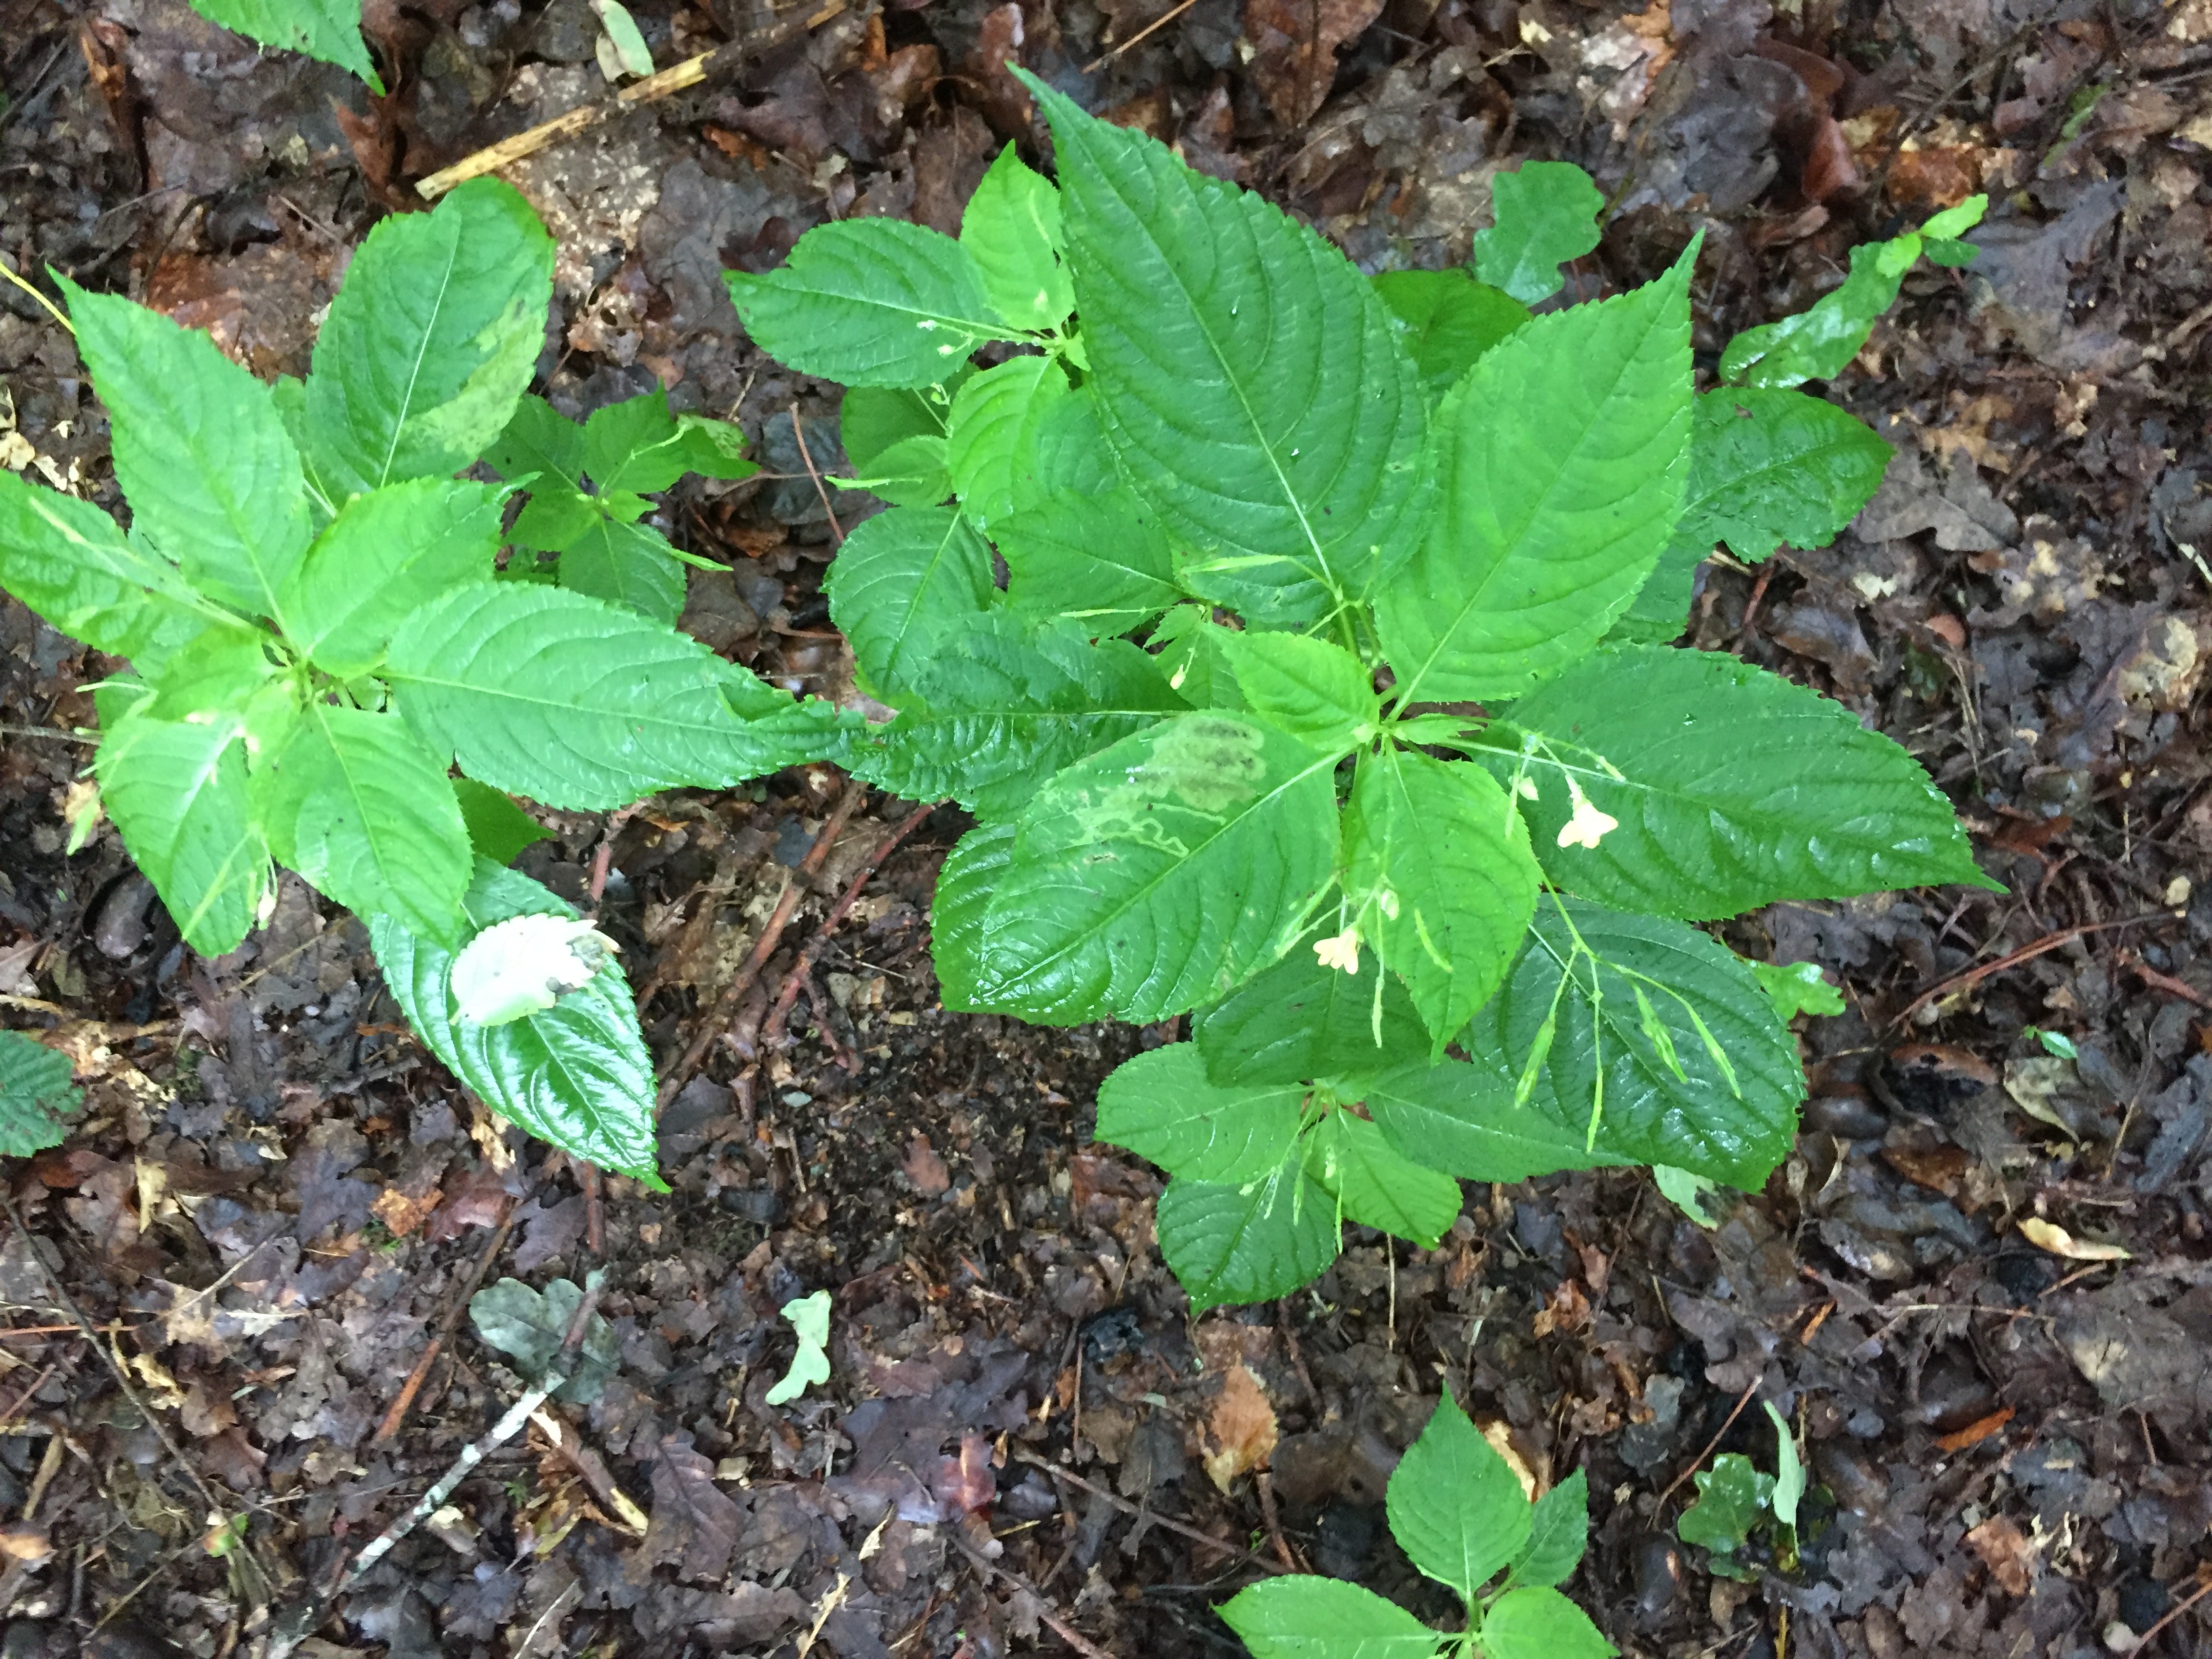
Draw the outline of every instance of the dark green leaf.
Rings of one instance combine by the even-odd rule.
[[[594,514],[594,523],[562,551],[556,568],[558,586],[602,600],[662,623],[673,625],[683,612],[688,589],[684,570],[665,538],[651,527]]]
[[[954,399],[948,428],[946,463],[963,513],[980,529],[989,530],[1013,510],[1013,476],[1027,437],[1047,416],[1053,404],[1069,395],[1067,376],[1053,358],[1022,355],[970,377]]]
[[[1684,511],[1674,538],[1704,556],[1722,542],[1739,558],[1757,562],[1784,544],[1806,550],[1824,546],[1845,527],[1881,485],[1893,448],[1858,419],[1825,400],[1791,390],[1723,389],[1697,399]]]
[[[1140,626],[1183,597],[1174,581],[1172,547],[1160,518],[1129,487],[1116,484],[1103,495],[1067,491],[1049,495],[1003,519],[994,527],[994,538],[1009,568],[1008,599],[1017,610],[1076,621],[1094,636],[1118,635]]]
[[[236,948],[252,926],[270,875],[270,852],[249,806],[246,733],[238,714],[191,720],[157,718],[143,703],[109,726],[94,760],[104,805],[131,855],[160,896],[188,945],[205,957],[219,956]]]
[[[1406,1453],[1387,1484],[1387,1510],[1391,1533],[1417,1568],[1472,1602],[1481,1587],[1511,1560],[1531,1535],[1531,1507],[1511,1468],[1446,1392],[1420,1437]]]
[[[1404,344],[1420,371],[1430,398],[1439,398],[1462,378],[1478,358],[1529,319],[1528,307],[1500,289],[1476,282],[1462,270],[1393,271],[1374,277],[1376,292],[1398,323]]]
[[[1374,1123],[1346,1109],[1330,1112],[1303,1144],[1306,1174],[1337,1200],[1343,1218],[1433,1249],[1460,1213],[1464,1198],[1455,1178],[1408,1159],[1391,1146]]]
[[[1510,1586],[1553,1587],[1570,1577],[1584,1553],[1589,1529],[1587,1479],[1579,1468],[1535,1500],[1529,1539],[1511,1563],[1508,1582]]]
[[[1341,1244],[1337,1201],[1303,1173],[1295,1157],[1274,1172],[1242,1185],[1220,1185],[1172,1179],[1157,1203],[1156,1228],[1163,1256],[1189,1297],[1193,1316],[1218,1305],[1273,1300],[1310,1283],[1335,1260]]]
[[[1260,1180],[1284,1164],[1297,1139],[1305,1091],[1297,1085],[1223,1087],[1209,1081],[1195,1045],[1180,1042],[1138,1055],[1119,1066],[1099,1087],[1097,1139],[1128,1149],[1184,1180],[1231,1185]]]
[[[474,780],[456,776],[451,781],[472,849],[478,857],[501,866],[508,866],[528,845],[551,838],[551,834],[523,811],[507,794]]]
[[[563,1278],[552,1280],[543,1293],[520,1280],[504,1277],[473,1295],[469,1305],[471,1321],[483,1342],[512,1359],[517,1370],[531,1383],[541,1382],[559,1354],[584,1295],[580,1286]],[[554,1396],[569,1403],[589,1405],[599,1399],[605,1384],[620,1369],[620,1339],[605,1316],[594,1312],[588,1322],[569,1378]]]
[[[62,1143],[65,1134],[60,1119],[74,1114],[81,1104],[82,1092],[73,1083],[73,1066],[70,1057],[21,1033],[0,1030],[0,1155],[24,1158]]]
[[[349,499],[316,541],[283,594],[288,638],[324,670],[342,680],[357,678],[380,663],[398,626],[410,613],[465,583],[489,581],[495,572],[506,492],[499,488],[459,479],[410,479]]]
[[[1756,1469],[1747,1456],[1727,1452],[1716,1457],[1711,1469],[1697,1471],[1693,1477],[1699,1498],[1685,1510],[1677,1522],[1677,1535],[1686,1542],[1725,1556],[1742,1548],[1771,1500],[1773,1478]]]
[[[834,619],[853,649],[860,683],[876,695],[896,702],[944,636],[990,610],[995,599],[989,549],[963,516],[949,509],[896,507],[864,521],[851,532],[831,564],[824,584]]]
[[[1370,954],[1356,976],[1322,966],[1310,949],[1293,949],[1283,960],[1248,980],[1193,1020],[1193,1036],[1214,1083],[1225,1086],[1333,1079],[1348,1093],[1365,1079],[1393,1073],[1426,1054],[1430,1041],[1398,980],[1383,975],[1378,1018],[1376,991],[1380,966]]]
[[[1555,1171],[1639,1161],[1610,1146],[1602,1130],[1595,1150],[1587,1147],[1584,1126],[1565,1126],[1528,1103],[1515,1104],[1515,1074],[1495,1066],[1448,1060],[1435,1064],[1419,1061],[1384,1074],[1366,1085],[1364,1100],[1375,1121],[1399,1150],[1416,1161],[1465,1179],[1508,1183]]]
[[[848,458],[856,471],[865,477],[892,446],[914,437],[945,438],[949,423],[951,386],[920,389],[890,389],[856,386],[846,390],[840,410],[840,437]]]
[[[942,865],[930,908],[932,960],[939,981],[943,1000],[947,1007],[974,1006],[981,969],[984,928],[994,888],[1010,864],[1016,831],[1012,823],[981,823],[960,838]]]

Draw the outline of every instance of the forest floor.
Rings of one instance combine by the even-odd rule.
[[[1704,1231],[1631,1171],[1480,1188],[1437,1251],[1362,1233],[1309,1291],[1194,1321],[1152,1240],[1156,1173],[1090,1140],[1098,1079],[1160,1030],[1036,1029],[939,1010],[926,946],[934,872],[963,821],[941,809],[866,867],[911,805],[868,798],[810,876],[797,872],[844,789],[826,768],[655,801],[622,823],[557,813],[524,867],[578,899],[593,872],[666,1066],[793,880],[805,896],[782,945],[661,1125],[667,1194],[604,1181],[488,1121],[407,1036],[356,925],[286,876],[270,924],[224,959],[194,957],[108,831],[70,856],[63,814],[98,661],[0,595],[0,1018],[72,1054],[88,1103],[65,1146],[9,1169],[0,1285],[0,1655],[246,1655],[497,1419],[522,1385],[461,1319],[395,1434],[379,1425],[478,1273],[542,1285],[604,1265],[621,1366],[596,1397],[511,1440],[334,1609],[301,1651],[321,1657],[833,1652],[840,1659],[982,1659],[1032,1649],[1170,1659],[1238,1651],[1212,1606],[1291,1560],[1443,1614],[1382,1526],[1381,1483],[1447,1385],[1543,1480],[1587,1472],[1595,1526],[1571,1591],[1626,1654],[2051,1657],[2212,1653],[2210,1583],[2212,816],[2203,673],[2212,647],[2212,0],[849,0],[796,41],[507,169],[559,238],[558,288],[539,388],[571,415],[648,388],[746,428],[765,472],[674,491],[659,522],[725,571],[693,574],[688,630],[793,690],[850,689],[819,586],[834,538],[805,459],[836,471],[837,391],[767,362],[742,335],[720,272],[769,268],[826,218],[890,214],[947,230],[998,146],[1038,134],[1008,57],[1305,217],[1370,270],[1466,259],[1496,172],[1529,156],[1581,162],[1612,198],[1601,247],[1573,267],[1565,303],[1650,279],[1703,230],[1694,296],[1701,363],[1735,330],[1801,307],[1839,276],[1847,249],[1982,189],[1993,203],[1971,268],[1923,272],[1830,393],[1899,448],[1882,493],[1832,547],[1702,574],[1692,639],[1817,685],[1923,757],[2006,887],[1776,907],[1730,927],[1739,949],[1832,970],[1849,1012],[1804,1024],[1811,1095],[1796,1155]],[[0,0],[0,257],[157,306],[265,374],[299,372],[351,247],[428,172],[605,91],[586,0],[370,0],[368,25],[392,93],[215,30],[173,0]],[[65,334],[21,296],[0,291],[0,462],[113,505],[105,427]],[[1813,1480],[1798,1559],[1718,1577],[1673,1528],[1713,1449],[1774,1458],[1769,1400],[1803,1433]],[[783,1410],[762,1402],[792,1352],[780,1305],[832,1291],[831,1381]],[[664,65],[760,22],[738,0],[632,7]],[[861,897],[807,972],[798,953],[859,877]]]

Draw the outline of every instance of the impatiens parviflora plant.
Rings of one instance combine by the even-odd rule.
[[[1864,283],[1729,349],[1749,383],[1694,391],[1687,293],[1692,253],[1634,291],[1544,314],[1461,270],[1366,277],[1304,225],[1030,79],[1054,140],[1057,190],[1006,150],[985,175],[957,237],[876,218],[816,228],[778,270],[727,278],[751,335],[796,370],[846,382],[844,443],[858,481],[896,504],[856,526],[830,568],[828,591],[865,691],[897,713],[855,738],[847,764],[908,799],[957,798],[978,820],[944,866],[932,919],[945,1004],[1053,1024],[1190,1016],[1187,1038],[1137,1056],[1101,1090],[1098,1133],[1172,1172],[1157,1217],[1162,1250],[1198,1307],[1284,1295],[1329,1265],[1346,1218],[1433,1244],[1459,1211],[1458,1176],[1493,1182],[1601,1164],[1656,1164],[1754,1190],[1789,1149],[1803,1085],[1791,1032],[1753,969],[1698,925],[1771,902],[1983,878],[1947,802],[1911,756],[1838,704],[1730,657],[1678,649],[1695,564],[1723,540],[1741,558],[1831,539],[1877,486],[1888,447],[1842,410],[1788,384],[1840,366],[1875,319]],[[1560,234],[1540,172],[1478,252],[1534,297],[1595,234]],[[1893,245],[1873,268],[1956,244],[1972,205]]]
[[[1388,1481],[1385,1504],[1391,1533],[1420,1572],[1452,1589],[1467,1605],[1466,1628],[1440,1632],[1372,1591],[1335,1578],[1299,1575],[1279,1577],[1247,1588],[1219,1607],[1220,1615],[1258,1659],[1597,1659],[1617,1651],[1584,1613],[1555,1587],[1569,1579],[1584,1553],[1588,1528],[1586,1480],[1579,1469],[1531,1504],[1515,1471],[1447,1393]]]
[[[386,219],[362,244],[322,327],[307,379],[261,384],[209,340],[143,307],[64,283],[82,356],[110,416],[115,475],[132,514],[127,532],[88,502],[0,471],[0,586],[60,629],[131,663],[94,693],[103,730],[93,768],[106,811],[193,949],[212,957],[236,948],[273,901],[272,860],[365,919],[390,988],[422,1041],[495,1111],[580,1157],[654,1181],[651,1066],[621,969],[560,898],[506,866],[540,830],[512,796],[577,811],[617,808],[670,786],[721,787],[833,750],[842,741],[836,710],[795,702],[673,629],[682,567],[644,517],[647,495],[694,471],[727,479],[750,471],[732,428],[671,411],[658,392],[599,410],[579,428],[525,392],[544,340],[554,246],[524,200],[505,185],[479,180],[454,191],[434,212]],[[517,963],[512,943],[562,939],[563,954]],[[488,458],[505,483],[456,476]],[[512,536],[502,527],[513,496],[528,492]]]

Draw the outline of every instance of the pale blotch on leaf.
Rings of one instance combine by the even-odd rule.
[[[1572,806],[1571,817],[1558,833],[1558,846],[1563,849],[1572,847],[1596,849],[1604,835],[1619,827],[1617,819],[1603,811],[1587,798],[1577,780],[1571,775],[1567,779]]]
[[[479,933],[455,957],[449,979],[457,1015],[464,1022],[486,1026],[502,1024],[552,1007],[561,994],[584,987],[605,967],[617,946],[587,922],[550,915],[528,915],[502,921]]]

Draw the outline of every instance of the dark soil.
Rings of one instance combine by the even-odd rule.
[[[1380,1524],[1382,1481],[1446,1385],[1543,1481],[1586,1470],[1595,1525],[1573,1594],[1637,1656],[2063,1656],[2212,1652],[2212,1619],[2178,1608],[2211,1564],[2212,1248],[2205,1239],[2212,1075],[2212,823],[2202,672],[2212,646],[2210,0],[1663,0],[1626,17],[1616,0],[1200,0],[1162,23],[1159,0],[856,0],[796,43],[511,168],[562,248],[540,388],[572,414],[654,386],[753,434],[763,478],[678,489],[661,522],[731,574],[693,576],[691,631],[793,689],[850,690],[818,585],[835,540],[793,431],[835,471],[837,392],[766,362],[743,337],[717,273],[769,267],[825,218],[889,213],[946,228],[1000,143],[1037,138],[1008,55],[1316,223],[1370,270],[1464,259],[1496,170],[1529,155],[1582,162],[1615,200],[1601,250],[1573,269],[1569,301],[1652,277],[1699,231],[1698,346],[1803,305],[1838,278],[1848,248],[1982,188],[1995,204],[1971,269],[1924,272],[1831,392],[1899,447],[1885,490],[1833,547],[1703,576],[1692,635],[1827,690],[1923,757],[2007,887],[1773,908],[1730,929],[1740,949],[1839,974],[1850,1012],[1804,1029],[1813,1093],[1796,1156],[1705,1232],[1629,1172],[1481,1188],[1437,1252],[1362,1234],[1309,1291],[1193,1322],[1150,1234],[1157,1175],[1088,1141],[1099,1078],[1162,1031],[1034,1030],[937,1008],[926,908],[957,815],[933,814],[876,871],[778,1026],[771,1008],[821,917],[908,805],[872,799],[839,840],[776,957],[664,1121],[667,1195],[580,1172],[484,1117],[407,1037],[356,925],[286,877],[270,925],[229,958],[192,957],[108,830],[67,856],[63,810],[103,661],[0,599],[0,1018],[73,1054],[88,1106],[66,1146],[11,1170],[0,1277],[0,1655],[251,1654],[499,1418],[522,1385],[463,1321],[394,1437],[376,1429],[479,1266],[540,1285],[604,1264],[623,1366],[596,1401],[507,1443],[316,1628],[307,1654],[987,1656],[1066,1645],[1165,1659],[1238,1650],[1209,1607],[1288,1559],[1446,1615]],[[262,58],[171,0],[0,0],[0,256],[158,305],[265,374],[299,371],[351,246],[425,173],[604,90],[584,0],[371,3],[388,99],[301,58]],[[666,797],[619,826],[558,815],[527,867],[574,897],[611,845],[603,901],[666,1066],[732,975],[843,786],[817,768],[724,795]],[[14,290],[0,290],[0,461],[113,505],[103,426],[65,333]],[[1714,1449],[1774,1456],[1767,1400],[1803,1431],[1814,1473],[1800,1560],[1730,1581],[1672,1539],[1692,1468]],[[762,1402],[790,1355],[784,1300],[833,1290],[832,1381],[781,1411]],[[761,20],[650,0],[632,9],[664,65]]]

